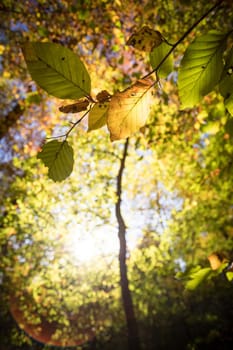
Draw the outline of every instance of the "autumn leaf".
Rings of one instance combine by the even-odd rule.
[[[94,106],[89,113],[88,120],[88,131],[92,131],[100,128],[106,124],[107,111],[108,111],[109,106],[109,102],[106,102],[102,103],[98,103],[94,105]]]
[[[73,104],[70,104],[65,106],[61,106],[58,110],[64,113],[78,113],[82,111],[86,110],[89,104],[89,102],[86,98],[85,100],[79,101]]]
[[[150,112],[150,107],[152,103],[152,95],[150,89],[152,85],[152,80],[146,79],[137,81],[134,85],[121,92],[117,92],[112,98],[110,102],[107,119],[107,125],[110,132],[110,137],[112,141],[123,139],[129,137],[145,125],[147,119]]]
[[[219,272],[226,271],[224,272],[228,271],[228,272],[230,271],[229,267],[230,265],[229,260],[225,254],[221,252],[215,252],[211,254],[208,257],[209,262],[212,270],[218,270]]]
[[[219,269],[219,268],[225,261],[224,257],[221,254],[217,253],[212,253],[212,254],[208,256],[208,258],[210,265],[212,269],[212,270],[216,270]]]
[[[104,102],[109,101],[111,97],[111,95],[108,91],[104,90],[102,90],[102,91],[98,93],[96,97],[97,101],[101,103]]]
[[[159,31],[151,29],[151,28],[147,26],[143,26],[139,31],[133,33],[130,37],[126,43],[126,45],[132,46],[137,49],[143,51],[147,52],[151,52],[154,48],[158,47],[163,41],[164,39],[162,35]]]

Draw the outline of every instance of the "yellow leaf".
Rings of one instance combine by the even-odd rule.
[[[94,106],[89,113],[88,120],[88,131],[92,131],[100,128],[106,124],[106,119],[107,113],[109,106],[109,102],[106,102],[102,103],[98,103],[94,105]]]
[[[212,269],[212,270],[216,270],[226,261],[223,255],[218,253],[212,253],[212,254],[208,256],[208,258],[210,265]]]
[[[126,43],[126,45],[128,45],[132,46],[137,49],[140,50],[147,52],[151,52],[152,50],[160,45],[164,39],[162,35],[159,31],[151,29],[151,28],[147,26],[143,26],[140,30],[132,34]]]
[[[0,55],[2,55],[5,49],[5,46],[1,45],[0,46]]]
[[[123,139],[129,137],[145,125],[148,116],[150,112],[150,108],[152,101],[152,95],[150,89],[152,85],[152,81],[148,79],[138,81],[133,85],[122,92],[117,92],[112,98],[110,102],[107,119],[107,125],[110,132],[110,137],[112,141]]]
[[[3,78],[7,79],[10,78],[11,74],[9,73],[11,72],[5,71],[3,73]]]

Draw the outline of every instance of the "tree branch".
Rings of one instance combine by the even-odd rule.
[[[21,14],[23,13],[12,8],[8,8],[3,4],[1,4],[0,7],[0,12],[10,13],[14,13]]]
[[[4,137],[8,132],[10,128],[14,125],[23,113],[24,112],[24,108],[20,106],[21,105],[17,103],[14,107],[6,116],[4,115],[0,115],[1,119],[0,130],[0,139]]]
[[[120,228],[124,229],[125,231],[126,227],[124,221],[121,214],[121,204],[122,186],[122,182],[123,172],[125,167],[125,163],[127,155],[129,142],[129,141],[128,137],[125,142],[124,147],[123,154],[121,159],[119,171],[117,177],[117,188],[116,192],[117,196],[116,211],[116,217]]]

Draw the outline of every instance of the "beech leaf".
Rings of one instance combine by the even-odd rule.
[[[106,123],[107,112],[109,107],[109,102],[106,102],[102,103],[98,103],[94,105],[94,106],[89,113],[88,120],[88,132],[91,131],[98,129],[104,126]]]
[[[104,90],[103,90],[99,92],[96,97],[97,101],[101,103],[104,102],[109,101],[111,97],[111,95],[108,91]]]
[[[166,42],[162,42],[160,46],[154,49],[153,50],[150,54],[150,63],[153,69],[155,69],[170,50],[171,48]],[[173,69],[173,58],[171,53],[169,56],[161,66],[158,71],[159,78],[160,77],[166,77]]]
[[[233,114],[233,47],[232,47],[228,55],[224,69],[222,75],[221,80],[219,85],[220,91],[225,100],[224,99],[225,106],[228,111],[232,116]]]
[[[219,81],[223,70],[223,62],[222,55],[225,48],[227,35],[213,30],[198,38],[192,43],[188,47],[181,62],[178,78],[178,83],[179,93],[183,108],[192,107],[196,104],[206,95],[212,90]]]
[[[137,49],[142,51],[149,52],[160,45],[163,41],[164,39],[162,35],[159,31],[151,29],[151,28],[147,26],[143,26],[141,29],[133,33],[130,37],[126,43],[126,45],[132,46]]]
[[[61,142],[57,140],[54,140],[47,143],[43,146],[42,150],[37,157],[42,160],[44,164],[49,170],[48,175],[53,181],[58,182],[62,181],[68,177],[72,173],[74,161],[73,156],[73,150],[71,146],[65,141]]]
[[[208,258],[209,262],[212,269],[212,270],[216,270],[219,269],[220,266],[225,262],[223,258],[223,257],[216,253],[213,253],[208,256]]]
[[[107,124],[110,134],[111,141],[123,139],[129,137],[145,125],[147,119],[150,112],[150,108],[153,100],[150,88],[152,84],[151,80],[147,79],[137,81],[134,85],[121,92],[117,92],[111,99],[109,109],[108,108]]]
[[[195,272],[191,275],[190,276],[190,280],[186,282],[186,284],[185,286],[187,290],[195,290],[202,282],[208,278],[211,274],[212,273],[211,268],[207,267],[208,268],[202,268]]]
[[[86,98],[85,100],[79,101],[73,104],[71,104],[63,106],[60,107],[59,110],[64,113],[78,113],[82,111],[86,110],[89,104],[89,102]]]
[[[90,78],[88,73],[84,65],[77,55],[69,49],[58,44],[45,42],[27,42],[23,48],[23,52],[26,63],[33,80],[43,89],[53,96],[63,99],[76,99],[89,95],[91,87]]]

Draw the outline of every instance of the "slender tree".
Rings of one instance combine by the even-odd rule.
[[[128,338],[128,346],[129,350],[141,350],[140,344],[139,333],[136,316],[135,315],[132,297],[129,287],[129,283],[127,269],[127,253],[126,230],[126,225],[124,219],[122,215],[121,207],[122,197],[122,179],[126,161],[129,143],[128,137],[125,142],[122,157],[120,163],[119,171],[117,177],[117,189],[116,187],[117,201],[115,207],[116,218],[118,223],[118,234],[120,246],[119,253],[120,279],[121,291],[124,310],[126,319]]]

